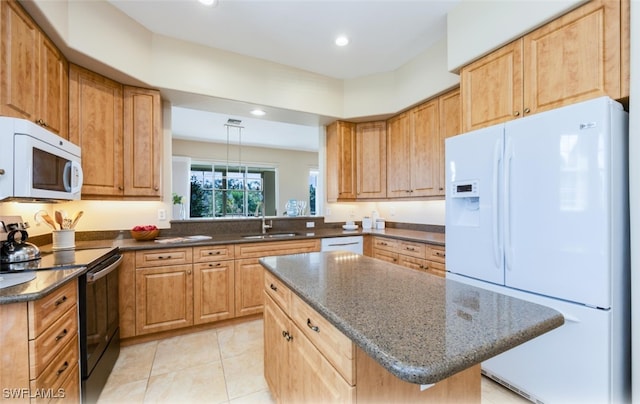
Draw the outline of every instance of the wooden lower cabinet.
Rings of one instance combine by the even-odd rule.
[[[278,402],[338,402],[349,403],[355,401],[355,390],[353,386],[347,383],[331,364],[300,330],[280,307],[267,295],[265,299],[264,321],[265,349],[265,377],[272,393]]]
[[[264,287],[265,302],[264,313],[264,373],[269,389],[278,403],[313,403],[338,402],[345,403],[422,402],[445,403],[480,403],[481,391],[480,365],[473,366],[435,384],[426,386],[405,382],[394,376],[358,347],[352,341],[268,272],[266,272]]]
[[[262,266],[259,262],[259,258],[263,257],[320,251],[320,242],[317,238],[313,240],[297,240],[235,244],[235,251],[236,262],[235,273],[235,312],[236,317],[241,316],[259,313],[263,312],[264,300],[263,294],[264,276],[264,270]]]
[[[442,277],[445,277],[446,272],[445,265],[445,246],[433,245],[423,243],[392,239],[377,236],[373,238],[371,253],[371,257],[417,270],[424,271],[428,273]]]
[[[49,294],[35,301],[14,303],[0,306],[0,345],[2,346],[0,368],[0,386],[5,389],[2,394],[11,394],[11,402],[47,402],[58,399],[72,403],[80,401],[79,351],[78,332],[77,282],[74,280],[53,291]]]
[[[125,339],[250,315],[262,313],[264,305],[263,289],[264,270],[259,261],[259,257],[319,251],[321,243],[316,239],[249,243],[175,248],[140,250],[133,252],[124,252],[119,274],[119,306],[121,338]]]
[[[138,335],[184,327],[193,325],[193,280],[191,264],[165,266],[136,269],[136,331]]]

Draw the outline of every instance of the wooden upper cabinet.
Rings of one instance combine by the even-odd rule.
[[[410,170],[411,188],[410,196],[414,197],[423,196],[433,196],[439,194],[439,176],[440,170],[438,165],[440,161],[439,155],[440,151],[439,118],[439,104],[438,99],[434,99],[411,110],[411,122],[412,126],[411,131],[410,144],[411,156],[410,160],[411,166]]]
[[[406,197],[410,196],[411,186],[410,172],[411,166],[411,151],[410,147],[411,137],[410,114],[405,112],[398,115],[392,118],[387,121],[387,197]]]
[[[621,1],[603,0],[592,0],[583,6],[549,23],[524,37],[524,105],[531,113],[540,112],[591,98],[607,95],[615,99],[621,98]]]
[[[386,177],[387,173],[386,162],[387,158],[386,153],[386,121],[378,121],[374,122],[360,123],[356,125],[356,152],[357,198],[382,198],[386,197]]]
[[[628,0],[593,0],[515,41],[466,66],[461,69],[462,131],[466,132],[531,114],[605,95],[615,99],[628,97],[629,70],[628,65],[629,31]]]
[[[17,2],[10,0],[0,2],[1,39],[0,52],[1,57],[0,74],[0,115],[9,116],[30,120],[65,138],[68,138],[68,65],[65,58]]]
[[[123,146],[124,158],[123,162],[124,182],[124,196],[144,196],[154,197],[161,196],[161,182],[162,132],[161,99],[159,91],[148,89],[124,86],[124,105]]]
[[[81,67],[71,64],[69,78],[69,140],[79,145],[82,151],[82,163],[84,177],[82,191],[83,197],[113,197],[122,196],[124,192],[123,173],[123,128],[122,85]]]
[[[460,73],[462,100],[462,111],[463,133],[509,120],[522,113],[522,40],[518,40],[462,68]]]
[[[445,171],[445,139],[457,135],[461,133],[461,108],[460,91],[459,88],[447,93],[439,97],[439,103],[440,123],[438,160],[437,165],[439,169],[438,188],[440,194],[445,195]]]
[[[327,126],[326,133],[327,167],[326,166],[327,200],[333,203],[339,199],[355,199],[356,195],[355,182],[355,124],[341,121],[337,121]]]

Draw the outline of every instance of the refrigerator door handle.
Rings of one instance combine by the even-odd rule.
[[[494,147],[493,168],[493,181],[492,198],[493,196],[492,207],[492,223],[493,247],[494,261],[497,267],[501,267],[501,258],[502,254],[501,249],[500,226],[498,202],[499,202],[499,176],[502,159],[502,139],[497,140]]]
[[[505,159],[504,163],[505,167],[505,193],[504,197],[505,213],[504,239],[505,257],[505,266],[507,270],[511,270],[512,264],[511,228],[512,217],[511,206],[511,164],[513,156],[512,144],[510,139],[507,139],[505,149]]]

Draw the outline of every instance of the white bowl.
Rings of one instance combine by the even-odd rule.
[[[343,229],[348,230],[354,230],[358,229],[358,225],[354,224],[350,225],[346,224],[342,226]]]

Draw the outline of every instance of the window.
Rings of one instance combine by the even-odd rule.
[[[318,184],[318,180],[319,170],[315,169],[311,169],[309,172],[309,204],[308,202],[309,210],[309,215],[316,215],[317,210],[318,211],[316,203],[316,199]]]
[[[201,217],[235,217],[258,216],[262,214],[263,205],[265,210],[264,214],[268,216],[275,215],[275,169],[260,167],[218,165],[207,163],[194,163],[191,167],[190,176],[191,180],[190,203],[190,217],[194,218]]]

